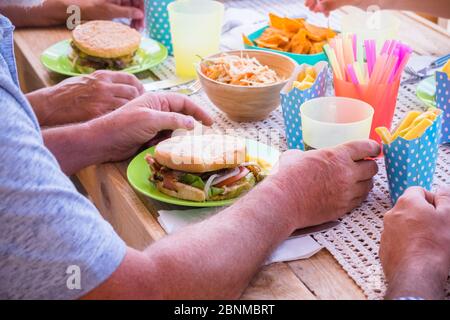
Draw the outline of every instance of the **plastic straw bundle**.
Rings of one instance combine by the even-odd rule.
[[[330,40],[328,44],[323,47],[329,59],[335,78],[350,82],[356,85],[369,85],[386,84],[394,82],[400,79],[403,70],[413,50],[407,45],[395,40],[389,40],[385,42],[381,50],[377,52],[375,40],[369,40],[359,41],[356,35],[352,34],[348,35],[342,35]]]
[[[336,96],[355,98],[369,103],[375,111],[372,123],[370,138],[380,142],[380,139],[374,128],[382,126],[390,129],[395,109],[402,71],[407,63],[412,52],[410,47],[398,41],[390,40],[385,42],[381,50],[377,50],[375,40],[359,40],[356,35],[348,34],[339,36],[330,40],[329,44],[323,47],[329,59],[334,75],[334,86]]]

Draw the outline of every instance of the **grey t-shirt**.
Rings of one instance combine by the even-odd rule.
[[[62,172],[55,158],[44,145],[37,120],[28,102],[18,87],[17,73],[13,53],[12,26],[8,19],[0,14],[0,299],[75,299],[85,294],[106,280],[117,268],[125,255],[126,247],[124,243],[88,200],[78,193],[68,178]]]

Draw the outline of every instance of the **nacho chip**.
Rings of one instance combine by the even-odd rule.
[[[323,47],[329,39],[332,39],[336,34],[333,30],[326,28],[316,26],[306,23],[304,19],[298,18],[293,18],[281,17],[275,14],[271,13],[269,14],[270,24],[264,31],[258,39],[254,41],[259,47],[288,52],[303,54],[315,54],[323,52]],[[244,43],[250,45],[251,41],[247,38],[244,38]]]
[[[271,27],[276,28],[282,30],[284,30],[285,26],[285,19],[276,15],[277,14],[269,13],[270,25]]]
[[[308,54],[311,48],[311,43],[307,38],[307,31],[304,29],[300,29],[298,33],[293,37],[291,41],[292,43],[292,51],[293,53],[304,54]]]
[[[315,54],[323,52],[323,47],[326,43],[327,45],[327,41],[323,41],[319,42],[316,42],[312,44],[312,47],[310,51],[310,54]]]
[[[243,41],[245,45],[252,46],[256,45],[246,36],[247,35],[242,34]]]

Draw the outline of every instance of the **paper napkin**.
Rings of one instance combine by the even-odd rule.
[[[264,263],[266,265],[277,262],[283,262],[309,258],[322,249],[322,248],[310,235],[298,238],[288,239],[281,244]],[[158,220],[161,225],[168,234],[170,234],[188,225],[202,221],[224,209],[222,208],[202,208],[200,209],[176,210],[160,210]]]

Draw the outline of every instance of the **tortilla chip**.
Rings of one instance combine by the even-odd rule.
[[[322,41],[320,42],[316,42],[312,44],[312,48],[311,49],[310,54],[315,54],[323,52],[323,46],[328,42],[326,41]]]
[[[264,30],[260,37],[256,40],[254,42],[260,47],[287,52],[302,54],[314,54],[323,52],[323,46],[327,43],[328,39],[331,39],[336,36],[336,33],[330,29],[312,25],[305,22],[305,19],[297,18],[290,18],[277,16],[276,14],[271,13],[269,14],[270,22],[270,26]],[[252,42],[248,39],[244,39],[244,43],[251,45]]]
[[[282,30],[284,30],[285,26],[285,19],[276,15],[277,14],[269,13],[270,25],[271,27],[276,28]]]
[[[243,41],[245,45],[252,46],[256,45],[246,36],[247,35],[242,34]]]
[[[286,18],[285,17],[284,26],[284,30],[289,33],[296,34],[302,28],[304,28],[304,23],[294,19]]]
[[[311,48],[311,43],[307,38],[307,31],[304,29],[300,29],[298,33],[293,37],[291,41],[292,45],[292,51],[293,53],[304,54],[308,54]]]

